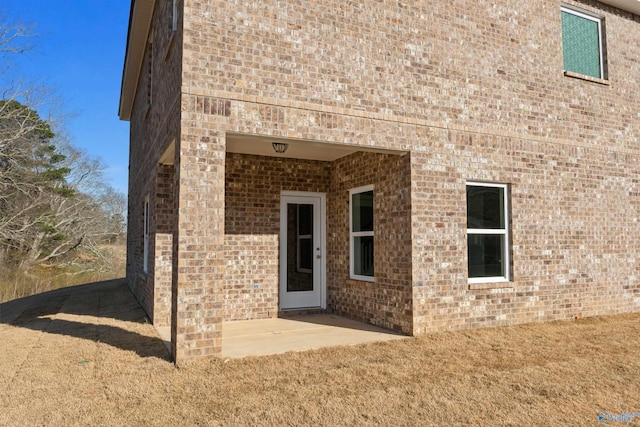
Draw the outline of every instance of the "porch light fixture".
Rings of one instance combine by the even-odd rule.
[[[288,148],[288,145],[290,144],[277,142],[272,142],[272,146],[275,152],[279,154],[281,154],[285,153]]]

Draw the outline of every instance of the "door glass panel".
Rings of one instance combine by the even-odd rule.
[[[298,271],[301,272],[311,273],[313,268],[312,247],[312,238],[299,238],[298,259]]]
[[[309,204],[287,204],[287,292],[313,291],[313,226],[314,206]]]

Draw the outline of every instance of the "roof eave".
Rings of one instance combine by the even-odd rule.
[[[640,0],[598,0],[602,3],[633,13],[640,16]]]
[[[123,70],[119,111],[119,116],[121,120],[130,120],[139,79],[153,14],[155,4],[155,0],[132,0],[130,15],[125,58]]]

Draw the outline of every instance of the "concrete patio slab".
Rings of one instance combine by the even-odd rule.
[[[286,353],[292,351],[303,351],[325,347],[351,345],[373,342],[394,340],[406,338],[404,335],[375,326],[334,315],[322,314],[284,318],[278,318],[225,322],[222,329],[223,336],[221,358],[240,358],[254,356],[261,356]],[[170,328],[158,328],[158,332],[168,347],[170,340]]]
[[[406,338],[406,336],[371,325],[332,315],[319,314],[288,318],[281,318],[228,322],[223,324],[223,335],[222,356],[231,358],[277,354],[292,351],[302,351],[324,347],[349,345]]]

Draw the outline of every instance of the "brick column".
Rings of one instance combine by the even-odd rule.
[[[173,243],[174,227],[175,223],[174,216],[174,172],[173,165],[158,165],[155,200],[155,223],[154,298],[153,323],[155,327],[168,327],[171,323],[171,305]]]
[[[171,334],[173,356],[177,365],[192,359],[219,354],[221,347],[222,302],[224,253],[224,168],[225,146],[224,134],[201,128],[201,121],[189,121],[186,113],[183,117],[182,140],[176,142],[175,179],[177,216],[174,243],[172,294],[172,319]]]

